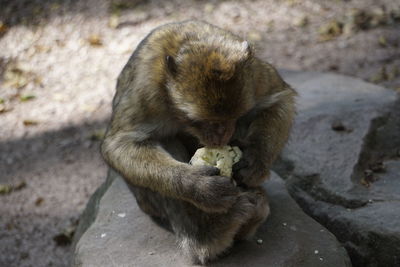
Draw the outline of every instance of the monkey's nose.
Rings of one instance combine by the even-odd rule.
[[[216,131],[217,134],[223,136],[227,130],[227,127],[225,125],[221,124],[217,124],[215,127]]]
[[[213,125],[214,131],[214,144],[217,146],[223,146],[228,144],[234,132],[234,124],[230,123],[216,123]]]

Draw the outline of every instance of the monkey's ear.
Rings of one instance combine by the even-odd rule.
[[[175,76],[177,71],[177,67],[175,61],[173,57],[168,55],[167,57],[166,55],[166,62],[167,68],[171,75]]]
[[[248,42],[247,41],[243,41],[241,44],[242,48],[242,51],[246,53],[247,55],[246,59],[248,59],[252,57],[253,56],[253,52],[252,48]]]
[[[249,49],[249,43],[247,41],[243,41],[241,44],[243,52],[244,51],[245,51]]]
[[[249,58],[253,56],[253,49],[250,44],[246,41],[245,40],[242,44],[242,46],[246,48],[247,55]]]

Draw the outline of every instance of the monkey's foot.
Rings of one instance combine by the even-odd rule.
[[[251,196],[255,204],[255,208],[253,216],[244,224],[240,228],[235,237],[236,240],[243,240],[250,239],[255,233],[260,225],[266,220],[270,213],[269,203],[267,197],[265,190],[261,186],[256,188],[252,188],[248,189],[247,193]]]
[[[199,225],[199,229],[207,229],[206,231],[198,234],[199,235],[186,236],[181,239],[181,247],[190,257],[194,263],[200,264],[204,264],[211,260],[215,259],[231,247],[236,236],[239,231],[245,234],[250,234],[256,231],[258,227],[265,219],[269,212],[264,190],[260,189],[249,191],[241,192],[236,202],[230,210],[225,214],[206,214],[207,219],[203,221],[206,225]]]

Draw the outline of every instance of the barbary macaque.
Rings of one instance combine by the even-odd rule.
[[[234,241],[251,237],[269,214],[269,208],[264,190],[260,185],[268,176],[271,165],[287,141],[295,111],[294,104],[295,91],[285,83],[273,67],[257,58],[247,41],[225,30],[201,21],[186,21],[179,23],[172,23],[156,28],[140,43],[119,76],[113,104],[112,118],[102,146],[102,153],[107,163],[124,177],[136,197],[139,207],[156,220],[165,222],[176,235],[182,248],[195,262],[203,264],[219,255],[232,245]],[[243,154],[241,159],[233,168],[234,184],[229,177],[221,176],[218,167],[190,165],[189,160],[199,147],[222,147],[227,145],[239,147]]]

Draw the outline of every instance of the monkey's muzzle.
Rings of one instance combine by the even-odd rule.
[[[216,122],[206,123],[204,124],[202,129],[204,138],[204,142],[206,146],[215,147],[221,147],[227,145],[232,137],[235,130],[235,127],[236,121],[227,121],[225,122]]]

